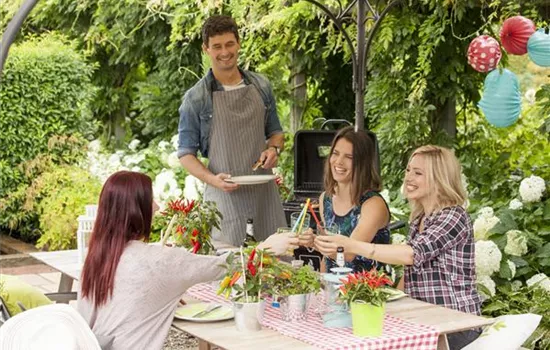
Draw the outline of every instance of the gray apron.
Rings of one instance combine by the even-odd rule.
[[[253,85],[249,84],[245,87],[229,91],[213,91],[213,111],[209,149],[209,163],[208,168],[214,175],[222,172],[235,176],[267,174],[271,174],[272,170],[259,168],[256,172],[252,172],[252,167],[266,147],[265,136],[265,106],[259,93]],[[286,226],[284,212],[275,182],[271,181],[265,184],[253,185],[242,185],[235,191],[227,193],[212,186],[207,186],[204,193],[205,200],[215,201],[223,217],[221,224],[221,230],[213,229],[212,235],[214,239],[238,246],[242,245],[245,235],[247,218],[253,218],[255,238],[259,241],[264,240],[271,234],[276,232],[277,228]]]

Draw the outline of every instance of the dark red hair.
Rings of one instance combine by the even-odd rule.
[[[84,265],[81,278],[81,296],[91,299],[96,308],[106,303],[113,294],[115,273],[121,256],[128,242],[132,240],[143,240],[148,241],[151,230],[153,196],[151,179],[147,175],[135,172],[121,171],[110,176],[104,185],[100,195],[97,215],[89,244],[87,256]]]

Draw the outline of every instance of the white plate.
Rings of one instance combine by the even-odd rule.
[[[268,183],[270,181],[274,180],[276,177],[276,175],[271,175],[267,174],[269,175],[255,175],[241,176],[237,176],[226,179],[224,180],[227,182],[233,183],[241,185],[251,185]]]
[[[392,288],[388,288],[388,293],[389,291],[390,296],[387,301],[393,301],[398,300],[404,297],[408,296],[408,294],[407,294],[402,291],[398,289]]]
[[[212,322],[228,320],[234,317],[233,309],[227,305],[223,305],[218,309],[213,311],[202,317],[195,318],[191,316],[204,310],[211,304],[209,303],[193,303],[177,308],[175,315],[175,318],[188,321],[199,322]]]

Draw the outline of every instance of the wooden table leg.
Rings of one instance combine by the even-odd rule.
[[[446,334],[440,334],[438,338],[438,342],[437,349],[440,350],[449,350],[449,347],[447,338]]]
[[[73,278],[63,273],[62,272],[60,281],[59,283],[58,292],[63,293],[72,291],[73,282]]]
[[[198,346],[199,350],[211,350],[211,344],[199,338],[198,341]]]

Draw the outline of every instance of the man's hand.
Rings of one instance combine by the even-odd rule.
[[[276,166],[277,164],[278,156],[276,151],[273,147],[269,147],[261,153],[260,158],[260,162],[261,160],[263,164],[262,168],[265,169],[270,169]]]
[[[225,181],[225,179],[230,179],[232,175],[224,173],[220,173],[216,175],[215,175],[210,183],[213,186],[225,192],[232,192],[238,189],[239,185],[237,184]]]

